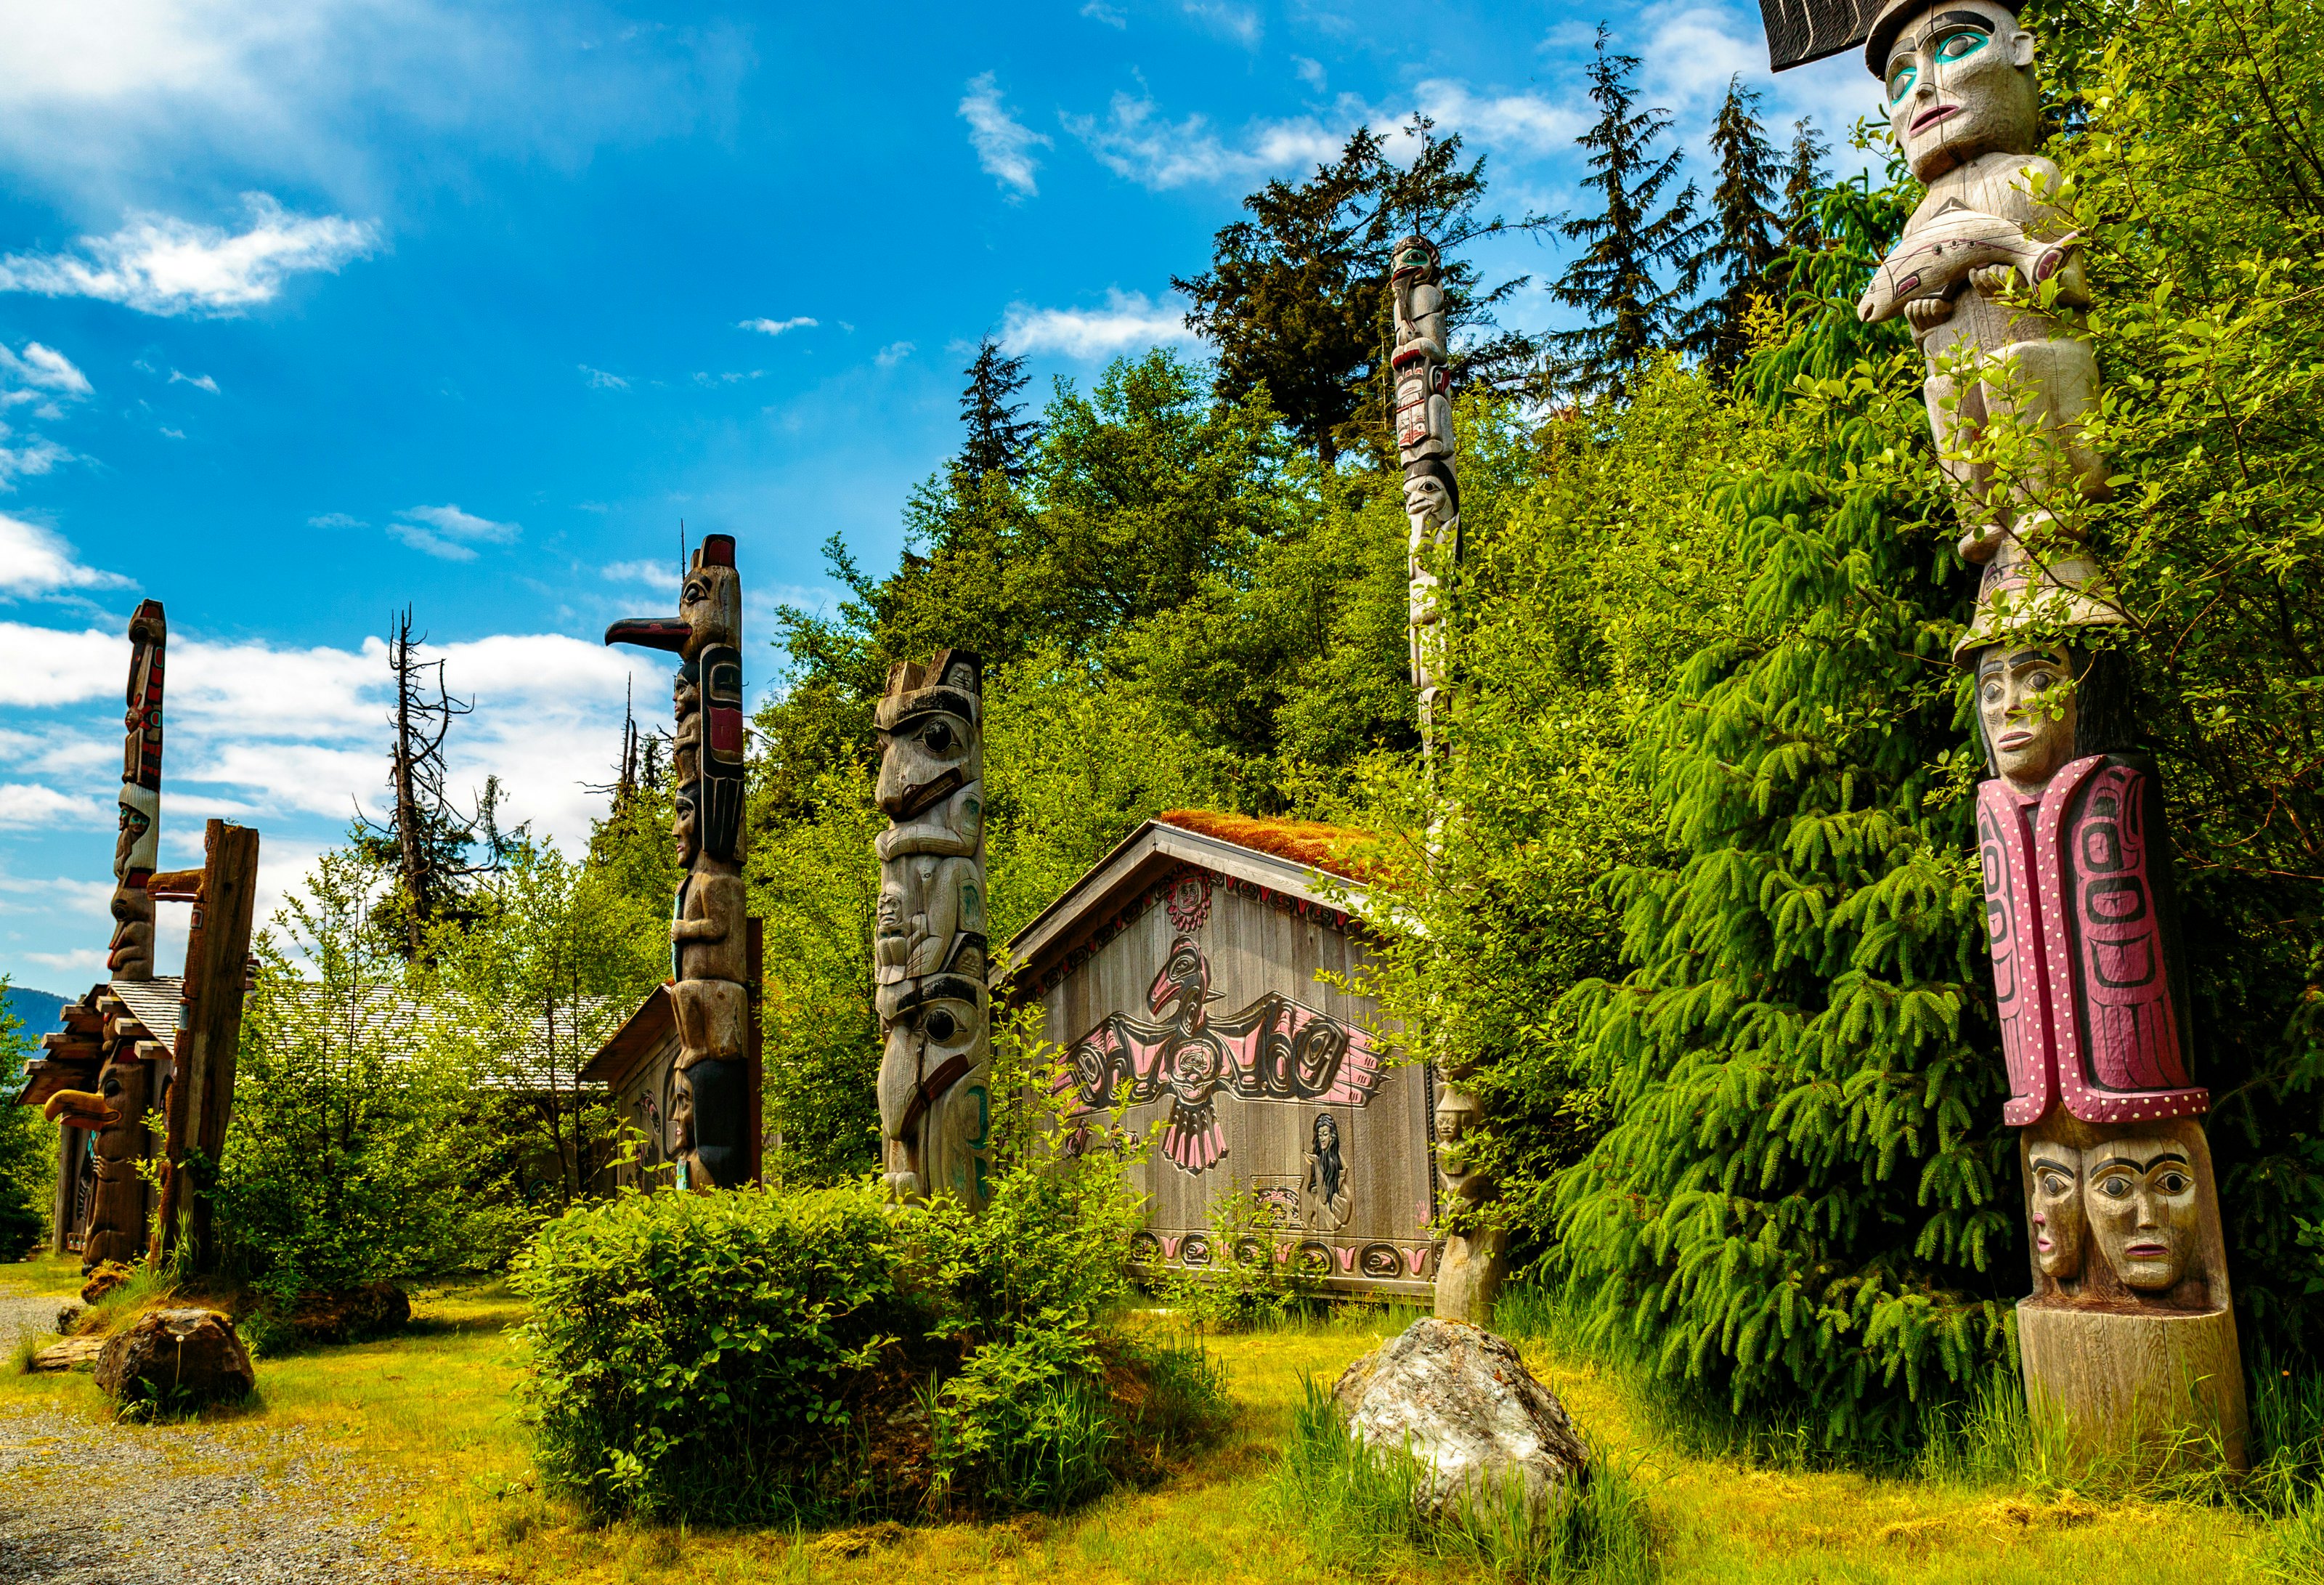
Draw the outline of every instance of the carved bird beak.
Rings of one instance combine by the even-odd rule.
[[[606,631],[604,641],[607,646],[622,644],[681,654],[691,633],[690,624],[680,619],[654,617],[624,619],[612,623]]]
[[[108,1104],[104,1096],[97,1092],[65,1090],[53,1092],[42,1106],[42,1116],[49,1121],[65,1120],[71,1126],[92,1130],[109,1126],[120,1121],[121,1112]]]

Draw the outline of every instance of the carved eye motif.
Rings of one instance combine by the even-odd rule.
[[[940,1042],[949,1041],[954,1035],[957,1027],[953,1016],[942,1009],[936,1009],[928,1014],[924,1023],[924,1028],[929,1038]]]
[[[2053,1171],[2037,1174],[2037,1187],[2042,1194],[2051,1197],[2062,1197],[2071,1189],[2070,1182],[2064,1174]]]
[[[1909,62],[1897,67],[1888,79],[1887,89],[1889,101],[1893,104],[1900,101],[1910,92],[1917,78],[1917,66]]]
[[[2127,1175],[2117,1172],[2108,1175],[2100,1180],[2096,1186],[2098,1192],[2111,1199],[2119,1200],[2128,1198],[2133,1192],[2133,1182]]]
[[[2157,1181],[2157,1188],[2166,1195],[2176,1196],[2184,1193],[2192,1186],[2191,1179],[2176,1170],[2163,1174]]]
[[[1938,44],[1933,53],[1936,60],[1942,62],[1957,61],[1978,51],[1988,42],[1988,36],[1979,32],[1966,30],[1949,35]]]
[[[940,754],[947,751],[954,744],[954,735],[947,723],[938,721],[929,725],[922,734],[922,742],[930,751]]]

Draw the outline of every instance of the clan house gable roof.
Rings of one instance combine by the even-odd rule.
[[[580,1070],[581,1081],[618,1089],[642,1061],[676,1037],[675,1009],[668,983],[656,987]]]
[[[1373,839],[1368,833],[1315,823],[1263,819],[1201,810],[1170,810],[1141,825],[1010,941],[1009,997],[1034,997],[1151,902],[1156,889],[1186,869],[1203,870],[1224,879],[1231,889],[1343,929],[1361,919],[1368,868],[1358,854]]]

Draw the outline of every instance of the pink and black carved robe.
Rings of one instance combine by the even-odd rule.
[[[2174,966],[2159,781],[2150,765],[2126,756],[2092,754],[2060,770],[2037,800],[2024,797],[2000,778],[1981,783],[1977,808],[1997,1005],[2012,1092],[2003,1116],[2012,1127],[2034,1125],[2060,1103],[2083,1122],[2116,1123],[2200,1115],[2209,1110],[2209,1092],[2191,1083],[2184,986]]]

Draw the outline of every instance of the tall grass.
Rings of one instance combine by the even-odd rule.
[[[1303,1402],[1295,1407],[1292,1433],[1271,1476],[1269,1504],[1284,1521],[1301,1529],[1318,1564],[1339,1575],[1376,1575],[1397,1571],[1424,1553],[1453,1558],[1479,1570],[1513,1580],[1624,1585],[1651,1580],[1656,1574],[1652,1527],[1634,1468],[1601,1458],[1545,1512],[1537,1511],[1514,1472],[1506,1482],[1445,1504],[1435,1518],[1425,1517],[1419,1498],[1428,1474],[1425,1464],[1405,1449],[1370,1448],[1351,1435],[1327,1388],[1312,1377],[1304,1380]]]

